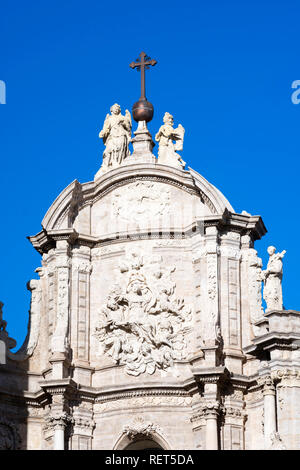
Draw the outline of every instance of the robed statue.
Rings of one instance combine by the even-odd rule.
[[[159,142],[158,159],[158,163],[173,166],[179,168],[184,168],[185,164],[180,155],[175,150],[183,150],[183,141],[185,130],[180,123],[176,129],[173,128],[174,122],[173,117],[170,113],[166,112],[163,119],[164,124],[160,128],[154,139]]]
[[[282,280],[283,266],[282,259],[286,252],[285,250],[280,253],[276,253],[276,248],[273,246],[269,246],[268,249],[269,259],[268,263],[267,268],[262,274],[264,285],[263,295],[267,305],[266,311],[277,310],[283,310],[282,289]]]
[[[126,158],[130,155],[129,149],[129,145],[131,138],[131,134],[132,124],[130,112],[126,109],[125,116],[121,114],[121,109],[118,104],[114,104],[110,109],[111,113],[106,116],[103,127],[98,136],[103,139],[103,142],[106,148],[103,153],[103,157],[102,170],[108,170],[118,166],[123,163]]]

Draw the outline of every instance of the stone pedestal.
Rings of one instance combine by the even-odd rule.
[[[156,159],[152,152],[153,148],[155,144],[152,139],[151,135],[148,129],[145,121],[139,121],[137,130],[134,132],[135,136],[131,141],[134,149],[133,154],[126,160],[126,164],[147,163],[155,163]]]

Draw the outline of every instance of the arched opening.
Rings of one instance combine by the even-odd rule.
[[[129,436],[123,433],[119,438],[114,447],[114,450],[144,450],[148,449],[149,450],[153,449],[167,450],[171,448],[167,442],[161,435],[156,432],[147,435],[145,434],[138,434],[129,438]]]
[[[162,448],[157,442],[150,438],[145,438],[143,439],[138,439],[131,442],[123,449],[126,450],[146,450],[146,449],[150,450],[155,449],[159,449],[163,450],[163,446]]]

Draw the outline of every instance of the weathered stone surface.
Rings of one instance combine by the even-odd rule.
[[[169,114],[156,137],[159,142],[159,158],[154,157],[152,139],[145,123],[140,123],[133,140],[134,153],[130,156],[128,146],[131,135],[131,120],[128,113],[122,116],[117,108],[113,108],[100,134],[106,144],[103,166],[93,181],[81,184],[75,180],[55,200],[42,221],[42,231],[29,239],[42,256],[39,278],[27,284],[32,294],[27,338],[17,354],[9,351],[15,344],[8,335],[0,307],[0,447],[7,449],[135,449],[160,447],[166,449],[297,449],[300,444],[300,312],[282,309],[281,275],[283,253],[270,249],[270,260],[265,271],[253,243],[267,232],[261,218],[248,213],[236,214],[228,201],[214,186],[193,170],[183,171],[184,163],[176,152],[183,143],[183,127],[174,128]],[[262,281],[267,308],[264,314],[262,300]]]

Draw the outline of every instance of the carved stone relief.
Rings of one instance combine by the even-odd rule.
[[[153,217],[164,216],[170,213],[170,189],[160,186],[153,182],[148,181],[137,181],[115,191],[113,195],[113,216],[120,218],[124,221],[138,224],[150,221]]]
[[[209,253],[206,255],[207,265],[207,293],[209,301],[208,305],[209,311],[207,316],[205,320],[205,336],[204,340],[206,344],[207,343],[213,341],[220,341],[220,330],[218,314],[217,297],[218,293],[217,288],[218,277],[217,276],[217,255],[214,253]]]
[[[121,398],[119,399],[106,401],[102,403],[97,403],[95,406],[95,411],[100,412],[109,412],[114,410],[135,409],[141,407],[141,408],[150,407],[156,408],[157,407],[187,407],[191,406],[192,401],[192,397],[180,396],[169,396],[164,394],[156,396],[144,396],[146,395],[135,397],[134,395],[130,398]]]
[[[140,436],[150,436],[154,433],[160,433],[161,431],[158,425],[154,424],[151,422],[147,422],[141,417],[137,417],[128,425],[124,426],[123,432],[127,435],[130,440],[133,440]]]
[[[170,276],[175,270],[174,266],[170,267],[162,266],[162,258],[158,256],[145,260],[141,253],[133,252],[119,265],[119,278],[117,283],[111,287],[106,303],[101,309],[97,326],[94,333],[101,345],[101,352],[112,357],[116,364],[124,365],[127,374],[137,376],[145,372],[152,375],[158,368],[164,370],[171,366],[174,360],[186,359],[187,353],[186,335],[191,329],[191,307],[185,304],[184,300],[175,296],[175,285]]]
[[[16,450],[20,448],[21,439],[17,429],[13,422],[2,415],[0,415],[0,450]]]
[[[69,320],[69,274],[70,260],[67,255],[59,255],[57,259],[57,302],[56,325],[54,333],[52,339],[52,352],[65,352],[68,348],[68,337],[67,339]]]

